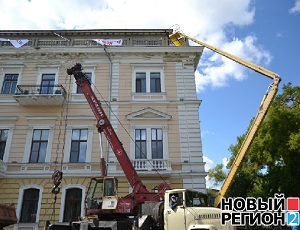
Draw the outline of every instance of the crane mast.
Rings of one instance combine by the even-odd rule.
[[[269,86],[262,100],[257,114],[249,129],[241,146],[234,160],[227,176],[223,183],[221,188],[215,199],[214,206],[218,207],[221,201],[222,197],[226,196],[232,183],[234,178],[238,172],[241,167],[244,158],[250,147],[250,146],[254,139],[257,132],[261,125],[263,120],[273,101],[278,90],[278,86],[281,80],[279,75],[269,70],[250,62],[238,57],[216,48],[203,42],[197,40],[185,34],[180,30],[178,25],[176,25],[171,29],[174,29],[169,37],[175,46],[181,46],[185,44],[187,39],[192,41],[209,49],[238,63],[248,68],[273,80],[273,81]]]

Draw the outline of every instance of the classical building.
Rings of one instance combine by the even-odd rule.
[[[147,29],[121,30],[59,30],[0,31],[0,203],[7,204],[14,203],[19,222],[7,229],[42,229],[46,220],[51,219],[56,222],[68,222],[84,214],[84,199],[90,177],[100,175],[100,155],[105,158],[107,165],[107,175],[117,177],[119,181],[119,195],[123,196],[132,191],[117,160],[104,135],[99,135],[94,115],[87,101],[72,76],[67,75],[66,70],[76,63],[81,63],[86,74],[90,79],[92,88],[102,105],[137,172],[148,190],[154,189],[156,185],[164,181],[170,184],[172,188],[190,188],[205,192],[205,178],[207,174],[204,169],[198,111],[201,101],[197,100],[194,74],[204,47],[187,45],[180,47],[173,46],[168,37],[170,29]],[[55,170],[63,171],[63,176],[56,202],[51,191],[53,187],[52,175]]]

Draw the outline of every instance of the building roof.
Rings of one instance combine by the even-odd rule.
[[[128,35],[147,36],[167,36],[173,31],[170,29],[86,29],[84,30],[4,30],[0,31],[0,37],[4,37],[8,38],[12,37],[15,38],[19,36],[46,36],[58,34],[67,36],[68,35],[78,35],[82,36],[84,35],[111,36],[124,36]]]

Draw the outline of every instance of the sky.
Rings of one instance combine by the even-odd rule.
[[[45,30],[84,29],[167,29],[175,24],[179,25],[181,30],[187,35],[266,68],[280,75],[281,79],[279,94],[283,85],[291,82],[293,86],[300,85],[300,44],[300,0],[187,0],[183,1],[155,0],[145,2],[140,0],[0,0],[0,30],[25,30],[41,29]],[[226,164],[231,154],[228,150],[230,145],[236,145],[237,137],[245,133],[251,119],[256,116],[259,105],[268,87],[272,80],[262,75],[256,73],[213,52],[205,49],[195,73],[195,79],[197,91],[197,98],[202,101],[199,111],[199,116],[204,159],[206,171],[220,163]],[[207,186],[212,186],[210,181]]]

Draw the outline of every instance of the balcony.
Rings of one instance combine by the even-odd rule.
[[[144,159],[136,159],[131,161],[136,171],[171,171],[171,162],[167,161],[169,160],[159,159],[152,159],[148,160]]]
[[[20,105],[25,106],[58,106],[63,104],[66,98],[66,91],[62,85],[43,86],[39,85],[17,85],[17,88],[16,92],[13,97]]]

